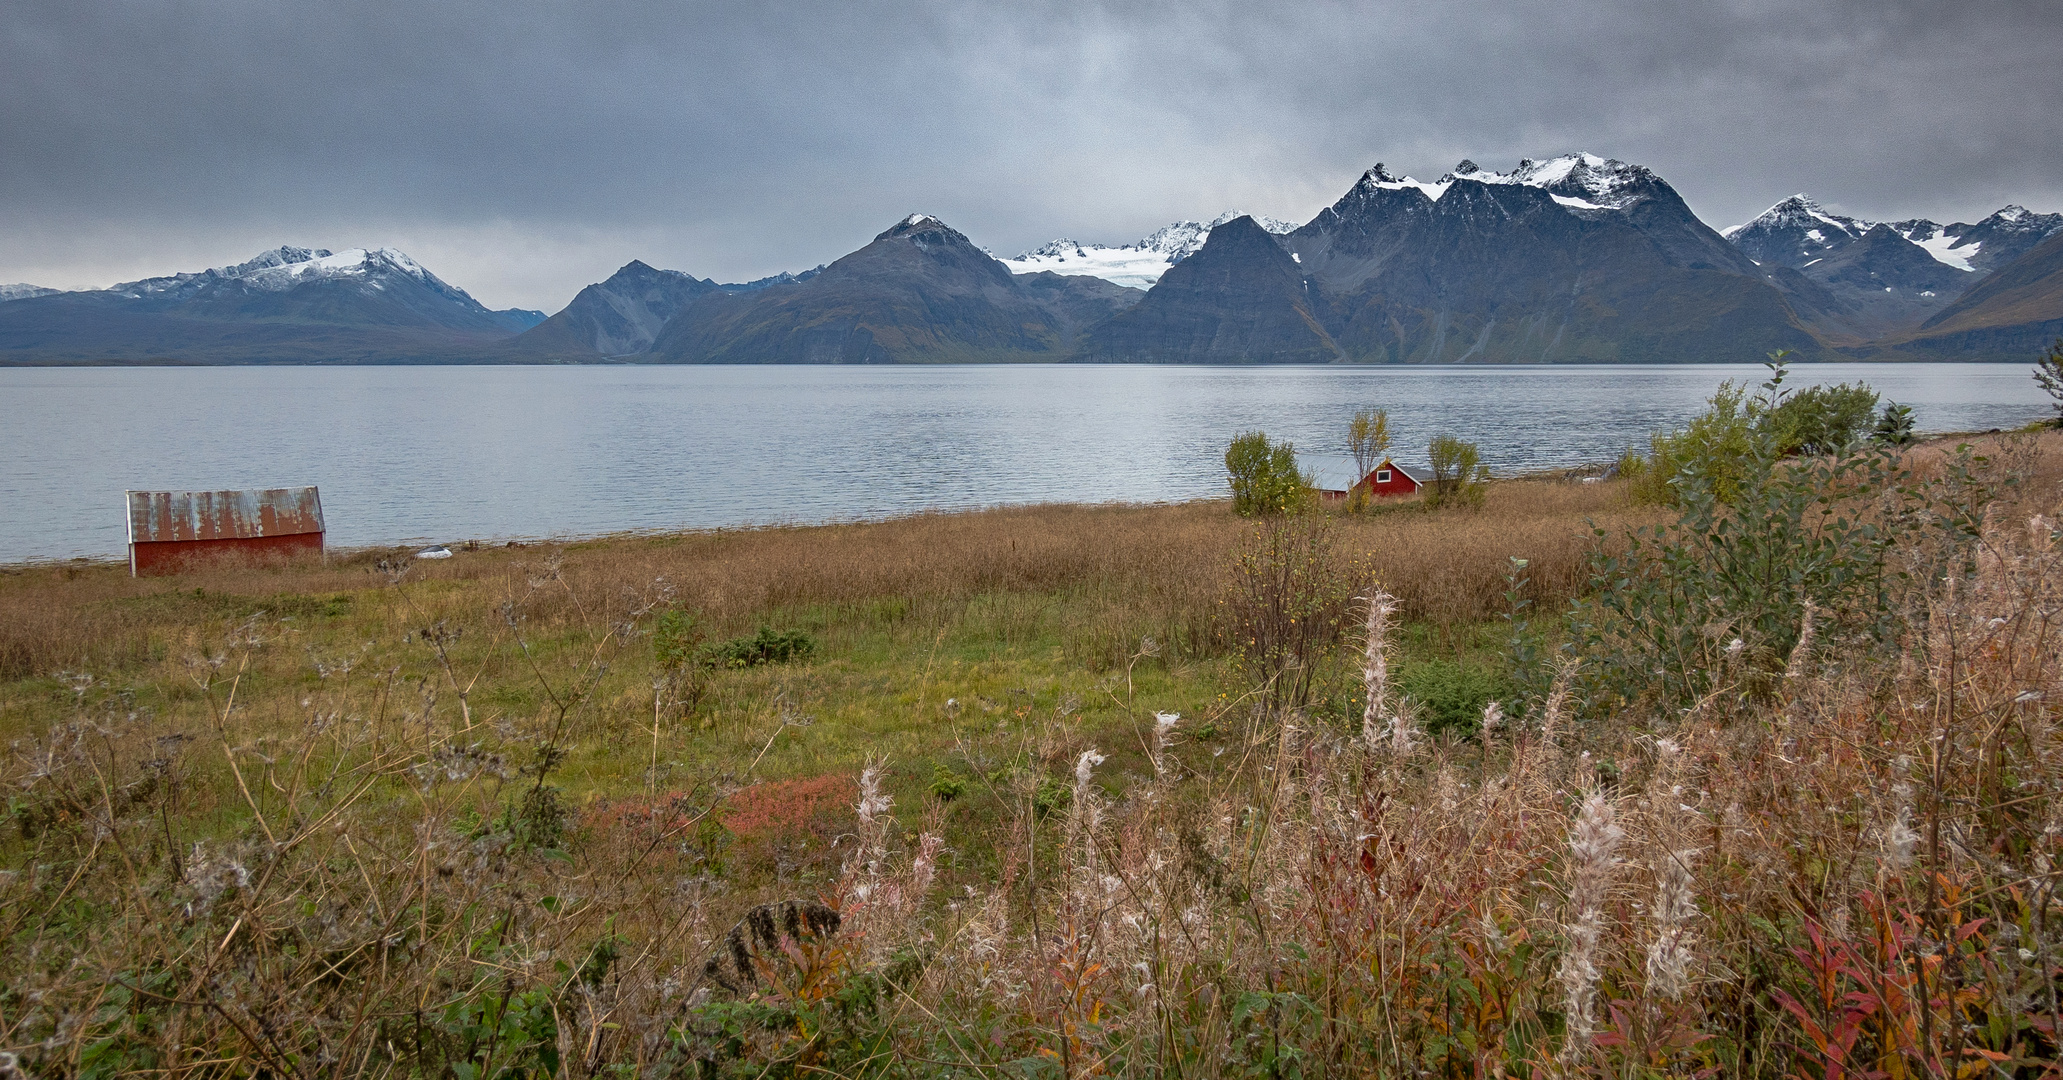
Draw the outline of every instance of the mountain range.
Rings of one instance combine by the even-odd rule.
[[[398,251],[384,248],[341,251],[280,247],[237,265],[118,284],[106,290],[67,292],[12,286],[27,294],[0,303],[0,358],[17,363],[110,363],[405,362],[439,360],[453,352],[506,341],[545,321],[542,311],[488,309]]]
[[[0,285],[0,363],[494,362],[823,363],[1052,361],[1188,363],[1736,362],[1786,348],[1802,359],[2026,359],[2063,332],[2063,216],[2009,206],[1975,223],[1873,222],[1840,215],[1799,194],[1722,233],[1701,222],[1669,184],[1648,168],[1594,155],[1569,154],[1497,172],[1466,161],[1432,182],[1371,168],[1338,200],[1304,225],[1238,214],[1176,222],[1133,244],[1107,247],[1062,239],[1002,260],[935,217],[913,213],[847,256],[811,270],[729,285],[634,260],[554,313],[490,310],[394,249],[275,249],[243,264],[77,292]]]

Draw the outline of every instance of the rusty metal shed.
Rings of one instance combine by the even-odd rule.
[[[324,546],[324,522],[316,486],[256,490],[179,492],[127,491],[128,534],[132,575],[149,576],[174,573],[190,564],[232,555],[258,559],[279,558],[305,553],[321,554]]]

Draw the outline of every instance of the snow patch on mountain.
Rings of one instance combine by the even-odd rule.
[[[0,302],[57,294],[63,290],[42,287],[29,284],[0,284]]]
[[[1981,243],[1964,244],[1960,236],[1951,234],[1936,227],[1924,238],[1916,238],[1914,232],[1902,233],[1905,238],[1919,246],[1938,261],[1962,271],[1971,272],[1975,269],[1970,263],[1970,259],[1981,251]]]
[[[1185,220],[1169,224],[1134,244],[1118,246],[1083,244],[1067,237],[1055,240],[1010,259],[1000,259],[1013,273],[1022,274],[1049,271],[1065,275],[1095,276],[1127,287],[1150,288],[1167,268],[1201,249],[1213,228],[1246,215],[1229,210],[1208,222]],[[1294,223],[1257,215],[1253,219],[1266,231],[1280,236],[1299,227]]]

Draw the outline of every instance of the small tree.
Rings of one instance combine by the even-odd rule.
[[[1233,440],[1225,456],[1235,512],[1243,516],[1279,513],[1300,509],[1310,497],[1311,481],[1298,470],[1292,442],[1272,443],[1262,431],[1244,433]]]
[[[1357,465],[1356,481],[1366,477],[1384,458],[1392,442],[1386,410],[1363,408],[1356,411],[1351,422],[1348,443],[1350,453]]]
[[[2054,399],[2057,415],[2052,423],[2058,427],[2063,427],[2063,337],[2059,339],[2036,359],[2033,376],[2038,385]]]
[[[1430,440],[1429,455],[1433,474],[1431,487],[1426,496],[1427,503],[1434,507],[1461,505],[1481,506],[1488,477],[1487,468],[1479,464],[1479,449],[1476,444],[1446,435],[1439,435]]]

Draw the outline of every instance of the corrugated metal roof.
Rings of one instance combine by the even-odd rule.
[[[324,532],[322,513],[316,486],[257,490],[181,492],[155,491],[127,491],[130,543],[239,539],[320,533]]]

